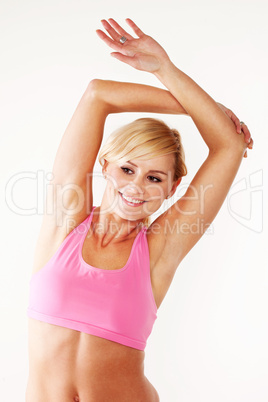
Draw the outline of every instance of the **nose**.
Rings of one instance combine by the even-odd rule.
[[[141,177],[136,177],[134,180],[129,183],[128,182],[127,188],[129,195],[136,196],[140,196],[144,194],[145,192],[144,186]]]

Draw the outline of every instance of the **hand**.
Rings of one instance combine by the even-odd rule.
[[[151,37],[142,32],[130,18],[125,20],[139,38],[134,38],[128,33],[114,20],[110,18],[108,19],[109,23],[105,20],[101,20],[104,27],[111,37],[109,37],[101,30],[96,30],[96,32],[101,39],[109,46],[116,51],[111,53],[112,56],[125,63],[128,64],[138,70],[154,73],[160,69],[162,65],[171,61],[163,48]],[[124,44],[120,43],[120,39],[123,35],[127,40]]]
[[[239,134],[243,133],[245,142],[249,145],[246,146],[250,149],[254,148],[253,147],[253,140],[247,126],[243,123],[244,124],[241,124],[239,119],[238,118],[231,110],[227,108],[223,105],[219,103],[217,103],[218,105],[227,115],[234,123],[236,126],[237,133]],[[247,157],[247,151],[246,149],[244,156],[245,157]]]

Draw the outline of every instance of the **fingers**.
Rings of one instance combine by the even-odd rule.
[[[247,125],[243,123],[241,127],[242,130],[244,134],[245,142],[249,144],[251,139],[251,136],[249,131]]]
[[[240,121],[236,115],[232,112],[232,110],[225,108],[223,105],[219,104],[221,108],[223,107],[223,109],[222,109],[227,115],[233,122],[235,124],[237,133],[240,134],[241,134],[241,126]]]
[[[130,26],[139,38],[140,37],[142,36],[145,35],[141,30],[131,19],[127,18],[126,21]]]
[[[240,121],[236,115],[231,111],[230,110],[231,114],[231,118],[234,123],[236,126],[237,131],[240,135],[241,131],[241,126]]]
[[[252,138],[251,139],[249,145],[248,143],[248,148],[253,149],[253,144],[254,142]]]
[[[125,52],[123,50],[123,45],[119,43],[118,43],[107,36],[103,31],[98,29],[96,32],[101,39],[110,47],[114,50],[121,52]]]
[[[123,36],[127,38],[129,40],[133,40],[134,38],[121,27],[114,19],[110,18],[108,20],[110,23],[117,31],[120,35],[119,35],[116,33],[119,37],[118,41]],[[104,20],[103,20],[101,21],[106,21]]]
[[[238,134],[241,134],[241,126],[240,121],[236,115],[230,110],[228,109],[226,113],[230,117],[234,124],[235,124],[236,128]]]
[[[124,47],[120,42],[121,37],[124,36],[128,40],[135,40],[135,38],[128,33],[113,19],[109,17],[109,24],[105,19],[101,20],[104,27],[111,37],[107,36],[102,30],[99,29],[95,31],[101,39],[109,46],[113,49],[126,55],[126,52],[122,49],[126,48],[126,44]],[[126,21],[131,27],[136,34],[140,37],[144,35],[144,34],[131,19],[126,19]]]
[[[238,118],[231,110],[224,107],[223,108],[225,109],[223,109],[228,116],[233,122],[235,124],[236,128],[238,134],[244,134],[244,140],[247,144],[247,146],[249,149],[253,149],[253,140],[252,140],[250,132],[247,126],[244,122],[240,122]],[[244,157],[247,157],[247,150],[246,148],[244,155]],[[224,105],[219,104],[220,108],[221,107]]]
[[[249,149],[253,149],[253,142],[254,142],[252,138],[250,138],[250,143],[249,141],[248,147]],[[246,148],[244,155],[244,157],[245,157],[249,156],[247,154],[247,150]]]
[[[121,35],[113,29],[109,23],[105,20],[101,20],[102,23],[104,27],[111,37],[112,38],[116,41],[119,42],[122,35]]]

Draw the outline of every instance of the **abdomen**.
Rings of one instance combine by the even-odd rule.
[[[144,352],[121,344],[88,334],[39,321],[29,318],[28,340],[29,344],[29,375],[26,392],[26,402],[72,402],[76,401],[83,402],[159,402],[159,397],[155,389],[144,375]]]

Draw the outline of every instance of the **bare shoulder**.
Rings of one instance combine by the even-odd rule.
[[[56,252],[62,243],[69,234],[80,224],[85,220],[88,215],[86,214],[79,214],[64,219],[60,225],[55,222],[55,217],[52,217],[45,215],[42,222],[37,240],[35,245],[33,266],[32,273],[33,274],[40,270],[52,257]]]
[[[38,271],[48,262],[58,249],[64,240],[72,230],[85,220],[92,208],[92,177],[85,185],[85,183],[79,187],[79,194],[76,194],[73,190],[73,184],[70,180],[66,180],[64,185],[59,183],[51,182],[47,189],[45,206],[45,210],[42,221],[34,252],[33,273]]]

